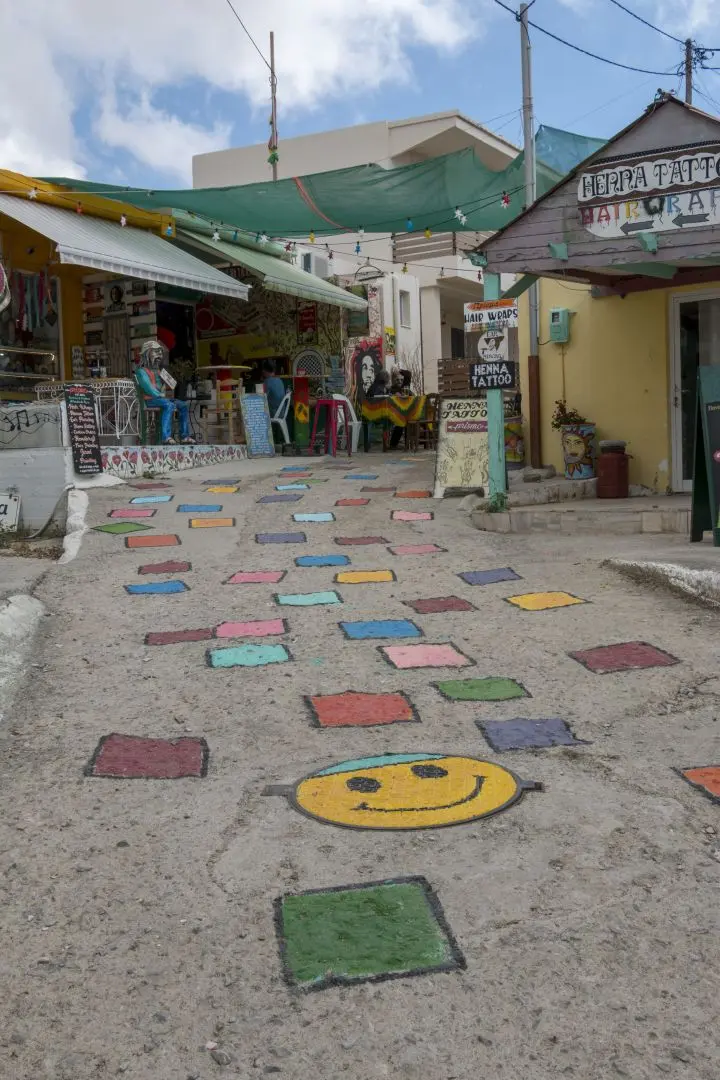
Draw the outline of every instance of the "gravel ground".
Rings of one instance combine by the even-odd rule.
[[[314,484],[297,504],[257,504],[277,483],[282,460],[224,470],[242,478],[237,494],[205,494],[206,469],[177,475],[150,525],[181,537],[182,547],[127,551],[121,538],[89,532],[74,563],[51,567],[35,593],[47,609],[26,684],[2,727],[0,1075],[8,1080],[198,1080],[257,1077],[440,1080],[492,1077],[717,1080],[718,923],[720,871],[717,807],[672,770],[719,762],[718,614],[626,580],[601,563],[612,554],[632,557],[632,538],[503,537],[477,532],[452,501],[400,500],[387,493],[360,493],[363,486],[429,487],[432,465],[425,455],[404,464],[360,456],[359,468],[380,478],[353,482],[323,461],[313,462]],[[429,880],[466,962],[466,969],[309,992],[285,985],[273,919],[273,901],[282,894],[416,875]],[[285,799],[262,797],[265,786],[287,784],[335,762],[385,753],[426,752],[486,758],[544,786],[497,816],[445,829],[407,832],[347,831],[301,815]],[[487,704],[445,701],[430,683],[461,674],[427,669],[396,671],[381,658],[376,641],[346,641],[339,620],[409,618],[418,623],[429,643],[451,641],[477,664],[465,674],[511,676],[528,689],[531,698]],[[156,737],[203,736],[211,749],[207,778],[160,781],[87,778],[82,773],[101,737],[112,732]],[[147,632],[214,627],[225,620],[287,618],[292,664],[213,671],[205,662],[207,641],[147,648]],[[350,691],[405,691],[422,722],[378,727],[314,728],[302,696]],[[495,753],[474,721],[517,717],[565,719],[583,745]],[[295,568],[296,555],[349,554],[353,569],[393,569],[396,582],[338,587],[343,606],[280,609],[273,594],[332,590],[336,568]],[[640,639],[681,659],[678,665],[617,674],[594,675],[567,655],[571,650]],[[188,592],[165,596],[130,596],[123,586],[155,579],[137,576],[140,564],[189,559]],[[542,612],[521,612],[503,599],[518,592],[565,590],[592,603]],[[383,546],[339,547],[335,536],[381,535],[390,543],[437,543],[446,553],[395,557]],[[236,526],[191,530],[177,505],[217,501]],[[478,611],[416,615],[403,601],[454,594],[474,603]],[[91,526],[142,492],[115,488],[90,493]],[[511,565],[524,580],[470,588],[457,573]],[[287,570],[281,585],[223,585],[236,570]],[[254,533],[301,530],[308,535],[304,545],[257,545]],[[430,522],[391,521],[395,509],[435,511]],[[292,513],[329,511],[337,521],[296,525]],[[343,497],[369,497],[366,507],[334,507]]]

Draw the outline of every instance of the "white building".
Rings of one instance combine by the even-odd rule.
[[[422,231],[386,236],[367,234],[362,237],[361,254],[356,256],[357,233],[332,237],[328,245],[300,248],[305,267],[322,276],[339,275],[364,277],[371,271],[359,269],[367,262],[391,278],[382,285],[384,321],[395,326],[398,362],[421,350],[426,392],[437,390],[437,359],[464,356],[463,303],[483,298],[482,274],[463,254],[477,247],[486,234],[470,232],[437,232],[427,239]],[[280,140],[277,178],[281,179],[373,163],[389,168],[420,162],[471,147],[482,164],[495,171],[503,170],[516,156],[519,148],[454,110],[400,121],[383,121]],[[267,146],[260,144],[199,155],[193,158],[193,182],[195,187],[228,186],[266,181],[270,174]]]

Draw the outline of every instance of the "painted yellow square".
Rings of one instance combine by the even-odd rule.
[[[356,584],[367,583],[390,582],[394,580],[393,572],[389,570],[379,570],[375,571],[351,571],[341,572],[336,575],[335,582],[343,584]]]
[[[207,492],[217,494],[226,494],[235,493],[239,490],[237,486],[214,486],[206,489]]]
[[[526,611],[539,611],[587,603],[588,602],[565,592],[541,592],[517,595],[507,598],[508,602]]]
[[[231,527],[234,525],[234,518],[190,518],[190,528],[202,528]]]

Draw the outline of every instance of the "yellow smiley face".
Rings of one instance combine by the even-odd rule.
[[[396,754],[342,762],[303,779],[295,787],[290,796],[296,807],[309,816],[344,827],[385,830],[406,830],[442,827],[469,822],[503,810],[519,799],[524,790],[538,787],[533,783],[525,783],[503,767],[474,758],[436,754]]]

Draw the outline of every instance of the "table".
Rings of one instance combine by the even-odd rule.
[[[380,424],[383,428],[400,427],[404,428],[409,423],[417,421],[423,417],[426,406],[426,395],[392,395],[367,399],[362,403],[362,417],[366,422]]]

